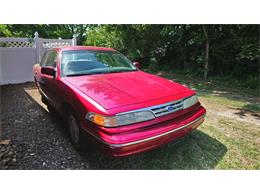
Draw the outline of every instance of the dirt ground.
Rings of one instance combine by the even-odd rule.
[[[202,97],[200,97],[200,100],[202,103],[207,109],[207,114],[210,115],[216,115],[220,117],[225,117],[239,121],[244,122],[250,123],[252,124],[260,127],[260,114],[252,111],[239,108],[236,107],[226,106],[222,104],[217,104],[217,105],[213,103],[206,98]]]

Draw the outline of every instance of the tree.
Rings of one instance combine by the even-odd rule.
[[[79,45],[81,45],[86,41],[87,37],[87,32],[92,28],[96,26],[97,25],[81,24],[66,24],[62,25],[58,25],[57,28],[57,34],[61,35],[66,34],[68,38],[69,35],[71,39],[71,36],[72,38],[74,34],[75,35],[77,36],[77,41]]]
[[[209,38],[207,30],[207,27],[204,25],[202,25],[203,31],[205,38],[206,42],[205,53],[205,58],[204,73],[204,79],[206,80],[208,77],[208,71],[209,55],[209,43],[210,45],[209,40]]]
[[[0,37],[7,37],[11,36],[11,33],[8,28],[7,25],[3,24],[0,24]]]
[[[57,38],[70,39],[75,35],[77,36],[77,40],[80,45],[86,40],[87,36],[87,31],[96,25],[80,24],[64,24],[60,25],[52,24],[51,25],[47,24],[31,24],[21,25],[15,24],[17,25],[7,25],[7,29],[12,33],[8,35],[10,36],[21,37],[33,37],[35,32],[37,31],[42,38]]]

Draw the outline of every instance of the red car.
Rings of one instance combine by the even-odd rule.
[[[103,151],[108,154],[114,156],[122,156],[129,155],[149,150],[155,148],[184,136],[199,126],[204,120],[206,111],[199,102],[195,91],[187,88],[179,84],[157,76],[149,74],[139,70],[140,63],[136,62],[133,63],[120,53],[113,49],[109,48],[78,46],[69,47],[55,48],[47,51],[39,64],[34,65],[33,70],[36,84],[42,97],[42,101],[47,104],[49,108],[53,108],[67,120],[71,139],[75,147],[79,149],[86,149],[86,143],[94,144]]]

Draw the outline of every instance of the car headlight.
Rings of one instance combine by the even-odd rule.
[[[198,99],[197,95],[194,95],[190,97],[183,100],[183,109],[185,109],[192,106],[198,102]]]
[[[88,113],[85,118],[93,122],[98,125],[108,127],[113,127],[127,125],[140,122],[151,120],[155,118],[154,114],[150,111],[139,111],[137,112],[133,112],[118,114],[114,116],[104,116],[99,114],[93,113]]]

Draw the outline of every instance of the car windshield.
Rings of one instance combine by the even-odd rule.
[[[125,56],[118,52],[114,51],[107,51],[78,50],[74,51],[62,51],[61,67],[61,71],[63,76],[76,76],[94,74],[100,74],[109,73],[124,72],[133,71],[137,70],[133,64]]]

